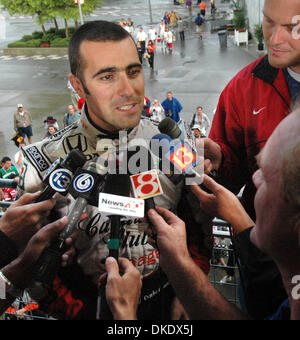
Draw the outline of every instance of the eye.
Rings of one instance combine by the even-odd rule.
[[[131,69],[128,71],[128,75],[132,77],[136,77],[141,73],[141,69],[139,68],[135,68],[137,69]]]
[[[111,74],[104,74],[106,75],[102,75],[100,78],[100,80],[107,81],[112,80],[113,79],[113,75]]]

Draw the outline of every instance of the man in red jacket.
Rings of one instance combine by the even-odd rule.
[[[263,147],[277,125],[290,113],[292,104],[300,93],[300,44],[299,33],[300,27],[296,17],[300,12],[300,2],[296,0],[265,0],[263,12],[264,16],[263,21],[264,36],[268,55],[259,59],[245,68],[234,77],[222,92],[209,136],[205,141],[205,160],[206,172],[215,169],[219,171],[220,178],[227,187],[237,194],[244,185],[243,198],[243,203],[250,216],[255,219],[253,204],[254,195],[256,191],[251,178],[257,167],[255,157]]]

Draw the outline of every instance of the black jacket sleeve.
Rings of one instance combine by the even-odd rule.
[[[250,235],[252,228],[249,228],[233,237],[233,244],[239,260],[240,268],[241,282],[243,290],[245,302],[248,314],[255,319],[263,319],[275,313],[278,308],[287,297],[283,284],[280,273],[276,265],[270,257],[258,249],[250,240]]]
[[[18,255],[17,247],[16,246],[7,236],[7,235],[0,230],[0,268],[4,267],[15,259]]]

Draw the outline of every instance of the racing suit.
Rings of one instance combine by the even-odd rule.
[[[109,251],[107,245],[110,232],[110,223],[108,217],[101,214],[96,206],[88,205],[86,209],[88,217],[77,225],[80,232],[75,246],[77,251],[76,263],[71,267],[65,269],[61,267],[60,272],[53,285],[55,293],[39,302],[44,311],[63,314],[63,318],[94,318],[96,314],[95,302],[97,298],[96,284],[100,275],[105,271],[104,263]],[[65,158],[72,149],[80,149],[90,161],[94,156],[106,157],[106,151],[102,151],[101,145],[110,143],[116,146],[120,143],[119,136],[110,136],[91,121],[85,106],[78,121],[53,135],[49,138],[24,148],[24,152],[26,159],[22,172],[21,188],[29,193],[41,189],[43,175],[53,162],[60,157]],[[159,267],[159,253],[147,241],[146,231],[148,224],[138,219],[123,218],[119,255],[128,258],[140,272],[143,278],[143,285],[140,305],[138,311],[138,319],[166,319],[170,316],[164,312],[170,308],[174,293],[166,277]],[[160,181],[164,194],[154,198],[156,204],[175,212],[180,198],[183,185],[183,181],[176,185],[170,181],[168,177],[159,171]],[[141,119],[139,125],[125,134],[129,146],[134,145],[140,145],[141,141],[149,142],[152,137],[160,131],[149,119]],[[71,207],[70,203],[60,208],[60,214],[67,215]],[[58,297],[63,297],[64,303],[57,303]],[[69,290],[71,285],[77,287],[70,294]],[[68,305],[65,310],[62,304]],[[85,287],[90,287],[89,291]],[[37,296],[33,297],[37,300]]]
[[[249,215],[255,220],[255,213],[253,204],[256,191],[252,181],[252,174],[257,170],[257,166],[255,156],[259,153],[278,124],[290,113],[291,99],[284,73],[282,69],[278,69],[271,66],[268,61],[268,55],[257,60],[240,71],[229,83],[221,94],[217,109],[215,114],[209,136],[213,140],[220,146],[223,156],[223,161],[219,171],[220,178],[225,179],[223,184],[237,194],[245,184],[243,193],[242,202]]]

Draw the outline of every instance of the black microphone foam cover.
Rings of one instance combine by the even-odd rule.
[[[106,177],[103,192],[109,194],[121,196],[129,197],[131,190],[131,184],[129,175],[125,174],[110,174]]]
[[[84,154],[80,150],[74,149],[67,155],[67,156],[63,163],[65,167],[73,171],[74,173],[77,168],[83,167],[87,159],[86,158]]]
[[[167,117],[160,122],[158,126],[160,132],[169,136],[173,139],[175,139],[179,137],[181,133],[181,131],[176,122],[170,118],[168,117]]]

